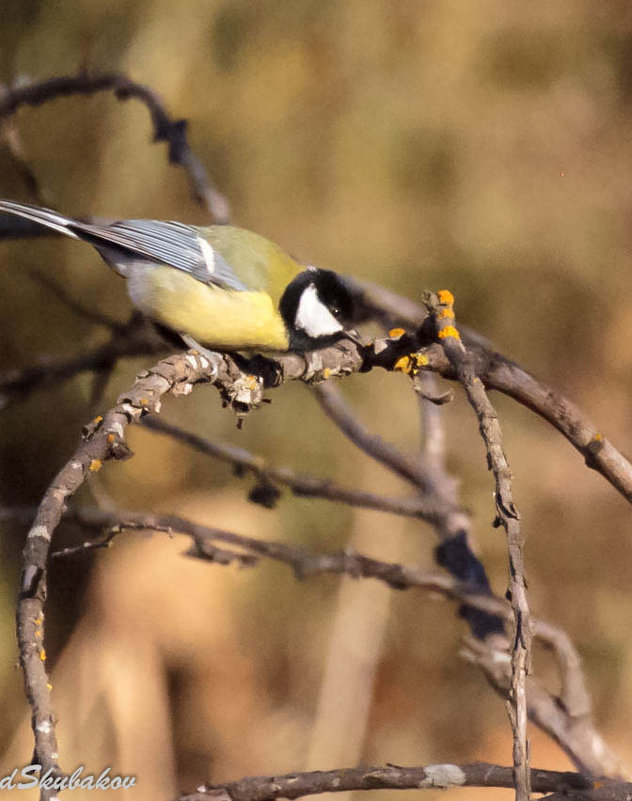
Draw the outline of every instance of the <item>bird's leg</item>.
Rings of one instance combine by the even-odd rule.
[[[182,341],[186,344],[189,349],[195,350],[204,355],[212,361],[214,361],[216,351],[214,352],[203,346],[196,340],[188,334],[180,333],[179,336]]]

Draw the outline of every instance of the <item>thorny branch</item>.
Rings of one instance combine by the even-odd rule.
[[[55,77],[47,80],[29,83],[21,83],[15,86],[0,85],[0,119],[9,117],[22,106],[37,106],[53,99],[75,95],[90,95],[102,91],[113,91],[116,99],[124,101],[132,98],[144,103],[150,114],[155,142],[166,142],[169,149],[169,161],[184,170],[188,178],[193,198],[207,209],[215,223],[226,223],[230,213],[227,200],[211,183],[203,165],[191,149],[187,137],[187,122],[183,119],[172,119],[158,93],[149,87],[138,83],[121,73],[92,74],[81,72],[75,75]]]

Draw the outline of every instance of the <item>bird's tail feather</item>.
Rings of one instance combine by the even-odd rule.
[[[6,200],[0,200],[0,213],[6,213],[15,215],[21,217],[49,228],[76,239],[80,238],[72,228],[77,223],[72,219],[52,210]]]

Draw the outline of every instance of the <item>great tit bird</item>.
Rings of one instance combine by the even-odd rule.
[[[129,295],[135,307],[158,324],[177,334],[187,345],[227,351],[271,351],[304,350],[331,343],[345,335],[345,329],[352,320],[353,300],[350,290],[341,277],[333,271],[300,265],[272,242],[250,231],[230,226],[198,227],[177,222],[146,220],[125,220],[102,225],[85,223],[44,208],[0,200],[0,211],[18,216],[93,246],[105,261],[119,274],[126,278]]]

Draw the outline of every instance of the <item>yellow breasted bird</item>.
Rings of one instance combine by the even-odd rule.
[[[222,350],[284,351],[290,349],[304,350],[333,342],[342,336],[352,320],[353,302],[350,290],[340,276],[332,271],[300,265],[272,242],[252,232],[232,226],[198,227],[177,222],[146,220],[125,220],[102,225],[85,223],[65,216],[55,211],[0,199],[0,212],[16,215],[91,245],[116,272],[126,278],[129,295],[136,308],[160,325],[178,334],[187,345]]]

